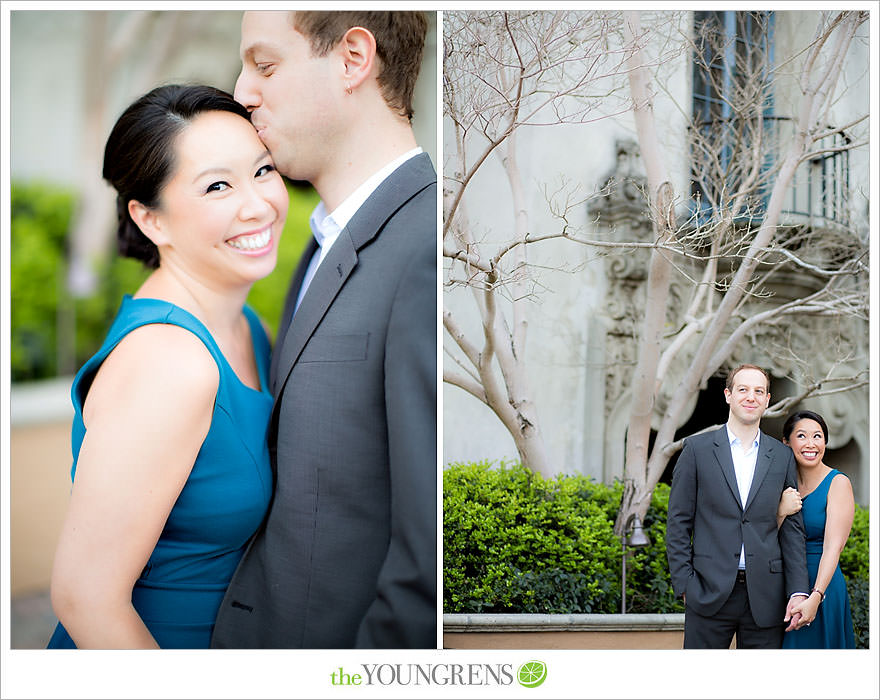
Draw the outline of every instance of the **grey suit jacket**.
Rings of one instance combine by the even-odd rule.
[[[769,627],[782,623],[790,594],[809,590],[805,550],[805,534],[801,513],[789,516],[777,531],[776,513],[782,491],[789,486],[796,486],[796,466],[790,448],[761,432],[754,477],[746,503],[741,503],[726,427],[717,430],[687,439],[675,466],[669,500],[666,540],[667,554],[675,595],[686,593],[687,605],[703,616],[714,616],[728,598],[735,584],[741,545],[745,547],[747,588],[753,617],[760,627]]]
[[[291,323],[296,298],[315,243],[310,242],[291,285],[273,359],[272,384],[276,399],[268,437],[275,476],[275,492],[269,513],[235,573],[216,620],[212,646],[238,648],[436,648],[436,220],[436,173],[426,153],[404,162],[361,206],[322,261]]]

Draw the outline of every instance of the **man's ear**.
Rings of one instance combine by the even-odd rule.
[[[339,44],[344,66],[345,73],[343,77],[346,89],[350,91],[356,88],[369,78],[377,62],[376,53],[376,42],[372,32],[362,27],[351,27],[344,35]]]
[[[157,246],[166,245],[168,241],[162,227],[160,218],[157,211],[144,205],[136,200],[130,200],[128,203],[128,213],[134,222],[145,236]]]

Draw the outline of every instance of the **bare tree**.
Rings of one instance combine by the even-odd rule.
[[[479,11],[444,15],[444,114],[454,139],[454,149],[447,149],[444,171],[444,220],[443,251],[448,263],[447,286],[469,285],[482,323],[479,338],[467,336],[452,310],[444,307],[444,328],[459,352],[449,352],[444,368],[444,381],[462,388],[492,409],[512,435],[522,461],[535,470],[549,475],[550,471],[525,362],[528,327],[525,310],[532,293],[527,249],[529,245],[564,233],[535,237],[529,234],[529,217],[525,189],[517,158],[518,134],[524,129],[586,122],[613,114],[616,99],[619,111],[627,109],[617,96],[621,86],[612,79],[624,70],[625,53],[608,42],[620,24],[620,13],[538,12]],[[505,239],[495,244],[480,238],[467,218],[465,196],[475,177],[491,156],[500,160],[511,191],[514,227]]]
[[[753,42],[702,23],[703,31],[672,33],[677,24],[667,12],[651,16],[649,34],[638,13],[491,12],[445,14],[444,109],[457,139],[445,167],[444,246],[448,287],[464,284],[472,289],[481,321],[481,336],[468,337],[450,309],[444,309],[444,327],[457,348],[448,349],[443,378],[492,407],[513,437],[523,463],[545,475],[560,471],[547,461],[525,363],[526,307],[533,294],[527,250],[542,241],[563,238],[608,256],[647,256],[640,318],[632,318],[634,357],[628,384],[630,402],[624,470],[625,488],[617,523],[619,531],[633,513],[645,516],[652,490],[681,443],[674,434],[688,419],[697,392],[732,360],[744,339],[759,332],[773,341],[770,351],[796,365],[803,392],[770,409],[778,413],[802,398],[865,386],[864,361],[848,343],[852,323],[864,323],[867,311],[867,232],[853,231],[844,216],[791,215],[803,174],[817,158],[846,154],[865,145],[864,117],[834,124],[833,105],[843,89],[839,80],[851,45],[867,13],[821,13],[816,33],[806,46],[772,65],[760,40],[767,27],[751,27]],[[516,158],[516,135],[526,126],[586,122],[631,110],[645,177],[639,180],[648,224],[646,237],[590,236],[570,224],[569,214],[585,200],[567,196],[547,203],[559,220],[558,230],[532,233]],[[704,74],[711,110],[700,116],[681,108],[688,123],[692,192],[676,192],[653,112],[660,68],[682,54],[694,58],[696,75]],[[487,159],[498,152],[511,188],[515,227],[505,241],[489,246],[465,215],[466,191]],[[836,325],[839,362],[814,377],[798,331],[809,324],[827,331]],[[767,99],[785,93],[792,107],[788,121],[769,114]],[[718,82],[718,64],[734,60],[736,79]],[[633,183],[609,181],[599,197]],[[667,41],[656,51],[657,28],[664,23]],[[851,205],[842,189],[838,202],[841,212]],[[792,278],[810,280],[806,287],[792,289]],[[652,58],[646,58],[649,36],[655,40]],[[761,13],[736,13],[760,22]]]

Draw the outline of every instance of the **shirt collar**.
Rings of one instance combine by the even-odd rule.
[[[334,240],[341,230],[341,228],[331,214],[327,214],[324,202],[320,201],[310,216],[310,227],[319,247],[323,248],[325,242],[329,239]]]
[[[423,151],[422,147],[416,147],[396,158],[377,171],[348,196],[333,212],[327,213],[324,202],[320,201],[310,217],[310,226],[318,244],[322,249],[326,242],[331,244],[361,206],[386,178],[403,163]]]
[[[726,423],[725,426],[727,430],[728,441],[731,446],[736,443],[736,444],[740,444],[740,440],[737,436],[733,434],[728,423]],[[761,433],[760,429],[759,429],[753,442],[749,449],[759,446],[760,437]]]

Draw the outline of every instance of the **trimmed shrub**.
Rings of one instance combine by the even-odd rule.
[[[852,527],[846,544],[841,553],[839,563],[842,572],[847,579],[869,579],[869,510],[856,504]]]
[[[444,609],[448,612],[612,612],[619,603],[619,592],[615,592],[619,573],[620,543],[601,504],[604,487],[583,479],[561,478],[548,481],[519,464],[503,464],[496,468],[490,462],[451,465],[444,473]]]
[[[613,528],[623,484],[605,485],[581,476],[561,475],[554,479],[545,479],[519,464],[451,464],[444,472],[444,611],[452,612],[620,613],[622,548]],[[684,610],[671,590],[665,555],[665,513],[669,488],[661,484],[656,490],[643,527],[652,544],[640,550],[628,548],[627,573],[627,612],[668,612]]]
[[[868,648],[869,628],[869,510],[856,505],[853,523],[849,537],[840,557],[840,568],[847,582],[857,648]]]
[[[861,649],[869,649],[869,580],[864,577],[847,581],[847,588],[849,593],[856,648]]]

